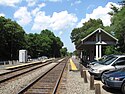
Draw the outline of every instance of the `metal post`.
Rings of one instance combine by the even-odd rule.
[[[86,83],[88,83],[87,78],[87,76],[86,71],[83,71],[84,81]]]
[[[80,70],[81,78],[83,78],[84,77],[83,72],[83,67],[80,63]]]
[[[96,85],[95,83],[95,94],[101,94],[101,90],[100,85],[98,82]]]
[[[94,76],[90,76],[90,90],[94,90]]]
[[[84,78],[83,70],[81,70],[81,78]]]

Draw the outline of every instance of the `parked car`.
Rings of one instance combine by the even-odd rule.
[[[107,71],[116,69],[123,68],[125,67],[125,55],[111,55],[111,56],[103,61],[103,62],[93,66],[90,68],[88,69],[90,70],[88,70],[91,75],[94,75],[95,78],[100,78],[104,72],[108,72]]]
[[[46,56],[41,56],[43,57],[38,57],[38,60],[44,60],[49,58]]]
[[[102,84],[103,82],[106,86],[114,88],[121,89],[122,93],[125,94],[125,68],[121,68],[123,69],[119,69],[107,72],[104,73],[101,78]]]
[[[105,60],[111,56],[112,55],[104,55],[104,56],[97,60],[95,60],[88,62],[87,68],[88,67],[89,68],[97,64],[104,62],[104,60]]]

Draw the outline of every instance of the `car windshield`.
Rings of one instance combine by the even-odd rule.
[[[114,57],[112,55],[106,56],[107,55],[104,56],[98,60],[98,63],[102,63],[109,59],[109,58]]]
[[[111,56],[107,57],[107,58],[102,60],[100,63],[100,64],[104,65],[108,65],[112,63],[117,57],[113,56]]]
[[[108,56],[105,55],[98,60],[98,61],[102,61],[106,59]]]

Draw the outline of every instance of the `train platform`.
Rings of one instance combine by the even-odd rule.
[[[0,74],[2,74],[10,71],[12,70],[7,70],[7,68],[15,66],[23,65],[24,63],[15,62],[11,62],[11,63],[0,65]]]
[[[70,70],[73,71],[77,71],[78,69],[72,58],[70,58],[70,66],[71,66]]]
[[[94,91],[95,90],[90,90],[89,87],[89,81],[88,83],[84,83],[84,79],[81,77],[80,70],[81,65],[80,67],[81,64],[80,63],[80,59],[74,56],[70,58],[69,61],[71,63],[70,67],[71,65],[71,67],[68,72],[67,75],[66,90],[67,93],[65,94],[95,94]],[[76,70],[77,68],[77,72]]]
[[[40,63],[44,63],[44,62],[52,60],[53,58],[49,59],[38,61],[40,60],[27,62],[26,63],[14,62],[10,64],[8,64],[0,65],[0,74],[1,74],[11,71],[11,70],[23,67],[31,65],[39,64]]]

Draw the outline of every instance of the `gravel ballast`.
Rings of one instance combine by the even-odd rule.
[[[68,71],[67,80],[67,94],[95,94],[94,90],[89,90],[89,83],[84,83],[84,80],[85,79],[81,78],[79,70],[78,72],[70,71]]]
[[[56,63],[51,63],[53,64],[50,64],[41,68],[41,69],[35,71],[30,74],[23,76],[18,79],[8,83],[5,85],[0,85],[0,94],[17,94],[17,92],[21,90],[21,88],[28,84],[29,83],[34,79],[45,72],[46,71],[54,66]]]

